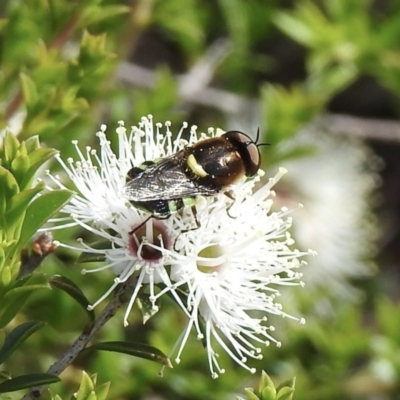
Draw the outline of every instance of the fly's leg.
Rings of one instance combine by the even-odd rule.
[[[193,205],[191,207],[192,214],[194,218],[196,225],[196,227],[194,227],[187,229],[181,231],[177,237],[174,242],[174,247],[173,245],[174,251],[178,251],[177,247],[176,249],[176,244],[181,234],[196,230],[200,228],[201,226],[199,219],[198,221],[198,216],[196,207],[197,206]]]
[[[230,204],[226,211],[228,216],[233,219],[235,219],[238,217],[236,216],[232,216],[230,213],[231,208],[234,206],[236,199],[232,192],[231,191],[227,191],[223,193],[227,196],[227,197],[233,201],[231,205]]]
[[[129,233],[130,237],[131,236],[137,231],[141,228],[152,218],[153,218],[153,215],[151,215],[147,218],[141,223],[131,231]]]

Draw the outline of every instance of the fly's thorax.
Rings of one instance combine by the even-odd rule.
[[[209,187],[222,188],[230,185],[238,181],[245,175],[246,171],[242,158],[237,150],[230,141],[223,137],[218,137],[202,141],[187,149],[187,168],[193,175],[194,179],[200,184]]]

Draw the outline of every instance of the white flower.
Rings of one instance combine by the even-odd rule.
[[[107,249],[96,249],[85,243],[78,250],[103,255],[107,261],[105,265],[89,272],[110,268],[118,275],[113,285],[92,307],[99,303],[121,282],[136,274],[137,282],[125,315],[125,325],[137,295],[144,284],[148,284],[152,305],[157,310],[156,300],[169,291],[190,320],[175,347],[177,351],[176,361],[179,361],[190,331],[194,327],[198,338],[204,340],[210,369],[213,378],[224,371],[219,365],[214,347],[217,342],[237,363],[251,371],[246,362],[248,358],[261,358],[260,344],[279,343],[271,334],[274,329],[267,320],[270,314],[293,318],[285,313],[277,300],[280,285],[299,285],[301,276],[296,270],[302,263],[298,259],[306,254],[289,248],[295,243],[287,231],[291,224],[288,210],[284,208],[276,212],[270,212],[274,193],[270,189],[286,171],[282,169],[266,184],[255,191],[255,184],[259,185],[261,172],[255,177],[232,188],[236,201],[223,194],[206,198],[198,197],[196,207],[200,228],[196,226],[191,208],[164,220],[151,219],[143,224],[149,215],[133,206],[124,193],[127,170],[146,161],[170,155],[199,140],[195,127],[191,127],[189,143],[180,138],[187,125],[182,126],[176,140],[172,142],[169,122],[165,124],[166,134],[161,134],[161,124],[156,124],[156,130],[149,116],[127,136],[123,124],[118,128],[119,148],[117,156],[113,153],[104,133],[105,127],[98,133],[101,148],[100,155],[89,147],[83,155],[77,146],[79,161],[60,162],[79,192],[61,212],[68,215],[63,219],[53,221],[58,228],[77,224],[112,243]],[[49,175],[59,188],[63,188],[59,178]],[[208,135],[215,136],[214,130],[209,130]],[[158,283],[164,284],[162,289],[156,288]]]
[[[373,272],[373,265],[369,260],[373,251],[373,242],[376,237],[376,228],[371,217],[369,197],[377,182],[377,177],[375,172],[377,160],[361,141],[348,138],[329,135],[314,126],[309,126],[299,133],[290,144],[293,147],[309,146],[311,151],[309,155],[288,161],[286,165],[291,172],[277,190],[277,203],[286,204],[303,202],[308,205],[296,214],[296,218],[293,224],[293,234],[297,239],[299,245],[313,248],[318,254],[318,258],[310,261],[304,271],[304,280],[310,288],[322,290],[324,295],[329,294],[342,297],[353,297],[356,293],[348,280],[365,276]]]
[[[266,322],[270,314],[293,318],[285,313],[277,300],[280,285],[300,285],[301,274],[296,269],[302,264],[298,259],[305,254],[289,249],[294,242],[287,231],[291,224],[287,209],[270,214],[272,200],[267,198],[274,193],[270,189],[286,171],[281,168],[277,175],[258,190],[253,193],[254,185],[258,179],[253,179],[242,185],[235,191],[236,199],[234,204],[231,208],[231,200],[222,195],[215,199],[206,199],[206,207],[198,207],[198,215],[201,227],[183,234],[179,237],[177,245],[181,254],[185,254],[185,259],[172,262],[171,277],[177,286],[187,286],[188,299],[186,303],[190,314],[190,319],[186,329],[182,334],[176,362],[178,362],[191,328],[195,327],[198,339],[204,340],[212,376],[216,377],[224,371],[218,364],[218,356],[213,346],[213,341],[218,342],[238,364],[254,372],[246,363],[248,358],[262,358],[260,345],[281,344],[271,336],[275,328]]]

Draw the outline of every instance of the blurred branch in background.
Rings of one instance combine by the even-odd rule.
[[[243,115],[247,112],[253,114],[260,108],[257,99],[251,99],[220,89],[208,87],[213,77],[213,67],[217,68],[217,62],[206,56],[186,74],[176,76],[179,90],[180,102],[213,108],[228,114],[235,114],[239,113]],[[393,142],[400,142],[400,122],[357,117],[345,115],[327,113],[318,117],[318,125],[325,131],[335,134],[342,134],[363,139]],[[136,87],[142,87],[150,89],[154,88],[157,77],[157,73],[149,69],[130,62],[122,62],[117,66],[116,77],[120,82],[129,84]]]

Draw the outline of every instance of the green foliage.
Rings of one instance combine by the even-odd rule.
[[[75,396],[74,397],[79,400],[106,400],[108,393],[110,384],[108,383],[103,384],[96,386],[97,379],[97,375],[90,376],[83,370],[80,386]]]
[[[51,286],[55,287],[60,289],[66,293],[78,303],[86,312],[90,322],[93,323],[95,319],[94,311],[89,309],[90,302],[79,287],[71,280],[64,276],[56,275],[51,278],[50,281]]]
[[[248,388],[245,389],[247,397],[247,400],[292,400],[293,398],[295,387],[295,379],[285,382],[281,384],[276,388],[272,380],[268,375],[268,374],[262,371],[262,375],[260,381],[258,389]]]
[[[13,289],[20,264],[20,254],[23,247],[33,234],[70,199],[72,193],[65,191],[55,191],[37,196],[43,191],[44,185],[40,182],[31,188],[32,179],[37,170],[57,152],[51,149],[40,149],[38,139],[34,137],[21,142],[10,133],[6,133],[3,144],[0,150],[0,184],[2,188],[0,204],[1,237],[0,284],[4,290],[0,291],[0,299],[4,297],[8,291]]]
[[[153,20],[156,26],[162,27],[189,57],[197,53],[202,48],[205,39],[203,30],[199,16],[198,8],[202,3],[195,0],[188,0],[184,2],[177,0],[173,0],[166,2],[162,0],[154,0]]]
[[[100,342],[95,344],[87,349],[88,351],[93,350],[99,350],[115,352],[119,353],[126,354],[137,357],[156,362],[165,366],[172,368],[172,365],[168,357],[158,349],[152,346],[141,343],[131,342],[116,341],[112,342]]]
[[[80,276],[73,250],[62,248],[45,267],[46,274],[36,272],[22,277],[18,276],[24,257],[23,249],[35,233],[72,195],[67,191],[44,192],[44,183],[33,183],[34,175],[57,151],[39,147],[39,138],[69,157],[72,138],[86,145],[94,141],[97,125],[124,119],[131,125],[150,112],[159,121],[187,119],[205,130],[208,125],[225,127],[225,118],[212,101],[208,107],[183,103],[178,86],[176,71],[183,73],[203,57],[206,47],[221,38],[230,40],[232,51],[216,71],[210,86],[261,102],[261,118],[251,123],[265,127],[267,147],[261,149],[267,167],[295,157],[307,157],[313,150],[309,148],[286,149],[284,145],[299,130],[324,112],[330,102],[362,76],[371,76],[393,96],[395,112],[399,113],[400,83],[400,5],[393,0],[378,10],[368,0],[300,0],[288,8],[278,1],[239,0],[229,1],[138,0],[130,4],[117,0],[64,1],[19,1],[5,0],[0,6],[0,127],[20,118],[16,135],[6,134],[0,152],[0,328],[0,359],[7,357],[1,375],[0,391],[19,389],[40,383],[54,382],[56,378],[39,374],[27,376],[33,359],[39,370],[47,370],[50,359],[60,358],[62,350],[94,322],[95,312],[86,310],[91,298],[100,298],[115,277],[106,273]],[[125,330],[118,318],[101,332],[96,350],[82,360],[80,367],[112,382],[110,398],[141,398],[159,395],[169,398],[212,400],[216,398],[232,398],[247,385],[258,389],[246,389],[247,399],[334,400],[338,399],[395,398],[400,390],[400,317],[397,302],[381,295],[377,287],[368,302],[376,306],[348,305],[348,299],[336,298],[326,314],[306,315],[308,323],[300,328],[277,327],[276,337],[287,335],[282,348],[263,348],[264,360],[254,362],[259,370],[265,370],[259,383],[251,380],[247,371],[240,371],[221,350],[219,361],[228,368],[219,379],[211,382],[201,341],[190,338],[186,355],[173,370],[166,369],[164,380],[158,377],[159,367],[170,362],[166,355],[182,332],[187,321],[163,298],[162,311],[156,312],[145,297],[140,298]],[[69,398],[80,384],[76,398],[106,398],[110,384],[97,385],[95,376],[79,373],[75,365],[69,372],[69,379],[56,385],[54,399]],[[114,70],[121,61],[146,65],[156,72],[156,80],[142,85],[120,84]],[[294,48],[284,46],[288,42],[299,46],[305,57],[305,70],[291,78],[281,77],[279,55]],[[56,231],[57,239],[64,243],[74,242],[83,233],[76,227],[68,231]],[[104,255],[84,253],[78,259],[79,263],[104,262]],[[322,292],[306,300],[316,307],[327,301]],[[294,381],[275,387],[273,382],[285,381],[296,375],[296,396],[293,395]],[[44,322],[25,322],[45,318],[48,328],[38,331]],[[145,42],[138,55],[137,46],[140,38]],[[103,249],[112,244],[102,242],[97,245]]]
[[[18,346],[32,334],[39,329],[45,325],[43,322],[31,321],[20,325],[17,327],[5,337],[4,343],[0,351],[0,364],[2,364],[15,350]]]
[[[23,248],[34,233],[70,199],[72,193],[68,191],[55,191],[48,193],[43,193],[44,183],[39,183],[32,187],[32,181],[37,170],[57,152],[51,149],[40,149],[38,137],[32,137],[25,141],[20,142],[13,134],[7,131],[0,152],[0,179],[1,193],[0,216],[1,226],[0,233],[1,237],[0,252],[0,327],[6,326],[20,311],[25,302],[34,291],[43,288],[49,288],[46,280],[41,274],[19,278],[21,263],[29,261],[21,257]],[[44,325],[44,322],[24,322],[12,330],[5,338],[0,353],[0,363],[5,362],[27,338]],[[59,381],[57,376],[46,374],[34,373],[11,378],[11,374],[4,382],[0,383],[0,392],[10,392],[42,384],[47,384]]]
[[[112,70],[114,55],[106,49],[106,38],[104,34],[90,34],[87,29],[96,31],[102,23],[119,17],[127,12],[128,8],[122,5],[114,4],[103,5],[96,1],[66,3],[61,0],[50,2],[43,1],[15,2],[5,2],[8,13],[7,22],[0,33],[0,39],[3,45],[1,49],[2,74],[0,78],[0,96],[7,106],[0,113],[0,126],[5,126],[6,122],[16,111],[20,111],[25,115],[21,137],[26,139],[34,135],[39,135],[43,138],[53,137],[53,142],[64,143],[69,135],[67,128],[91,119],[87,113],[91,101],[98,98],[107,86],[107,78]],[[74,39],[68,52],[62,49],[72,34]]]
[[[398,39],[400,32],[400,16],[397,12],[390,15],[383,21],[373,17],[371,13],[371,2],[367,0],[337,0],[333,1],[327,0],[322,1],[324,7],[320,7],[314,2],[303,0],[296,3],[296,11],[278,11],[275,15],[275,23],[284,33],[310,50],[307,63],[310,75],[316,90],[332,95],[351,83],[360,73],[375,76],[390,89],[400,95],[400,52],[398,44]]]
[[[43,373],[32,373],[34,374],[23,375],[13,378],[0,383],[0,392],[5,393],[12,392],[24,389],[42,385],[48,385],[60,381],[60,378],[54,375]]]
[[[265,85],[261,94],[263,104],[265,108],[265,118],[267,125],[267,137],[274,145],[291,137],[293,133],[312,120],[321,110],[322,103],[319,97],[309,92],[302,86],[295,86],[288,90],[282,87],[269,85]]]

